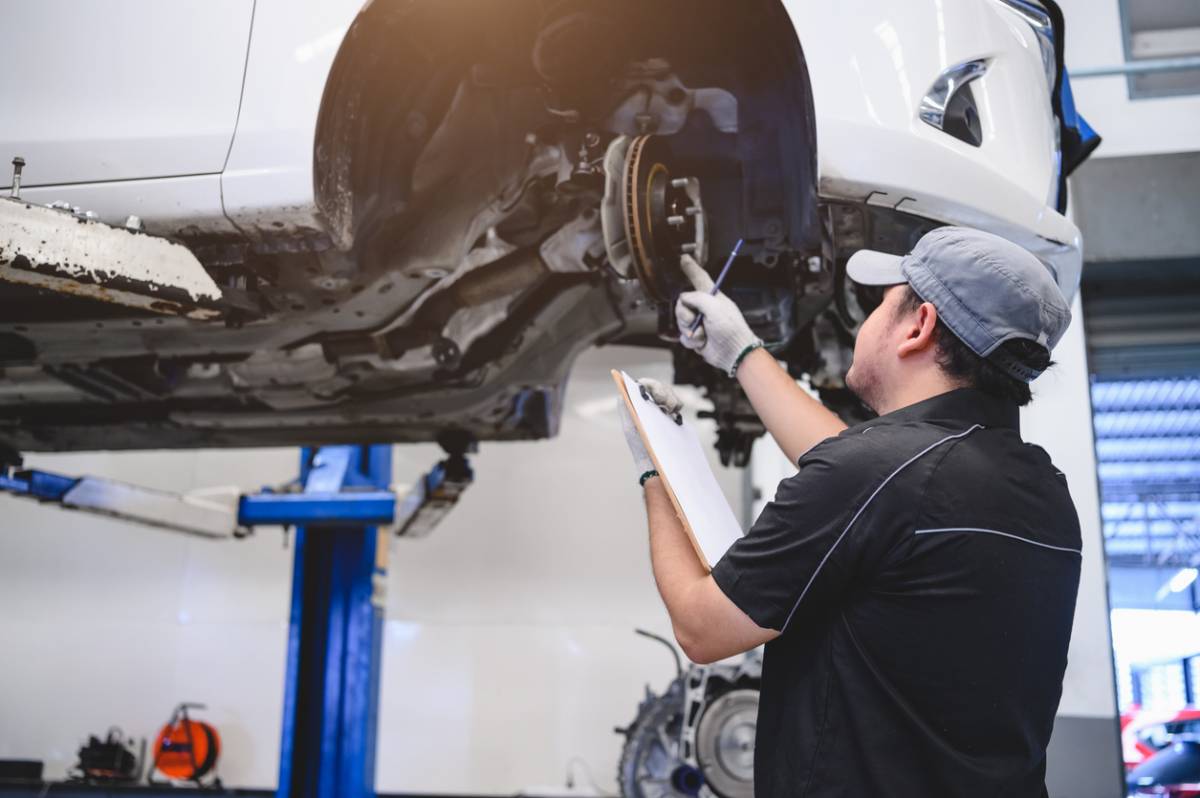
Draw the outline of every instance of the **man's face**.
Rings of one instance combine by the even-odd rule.
[[[894,340],[900,320],[898,311],[905,292],[903,284],[886,288],[881,302],[863,322],[856,338],[852,364],[846,376],[847,387],[873,410],[882,406],[898,364],[896,349],[899,342]]]

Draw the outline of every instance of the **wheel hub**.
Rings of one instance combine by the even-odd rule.
[[[613,257],[614,249],[610,245],[610,260],[630,260],[633,273],[653,300],[660,303],[671,303],[679,292],[691,288],[678,265],[682,254],[691,254],[702,266],[707,258],[707,231],[698,178],[672,174],[670,150],[664,138],[650,134],[616,142],[616,155],[620,160],[620,203],[623,240],[613,242],[619,255]],[[606,159],[606,169],[613,169],[618,165]]]

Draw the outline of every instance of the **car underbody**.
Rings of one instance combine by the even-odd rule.
[[[181,310],[136,308],[14,283],[0,283],[0,439],[15,451],[253,446],[435,440],[451,435],[480,440],[536,439],[556,435],[570,366],[590,345],[621,344],[672,349],[677,382],[702,386],[713,403],[722,460],[743,465],[762,428],[737,386],[678,345],[671,306],[685,285],[677,261],[687,251],[714,271],[740,238],[746,241],[725,286],[771,351],[847,416],[863,412],[841,384],[863,300],[846,287],[844,261],[859,246],[901,253],[936,223],[887,208],[818,197],[813,107],[805,62],[791,22],[777,2],[531,2],[503,5],[481,2],[473,15],[459,3],[374,3],[351,26],[326,87],[313,159],[323,230],[265,224],[232,236],[182,230],[173,238],[193,252],[223,292],[215,319],[188,318]]]

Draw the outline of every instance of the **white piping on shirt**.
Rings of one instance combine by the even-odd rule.
[[[949,532],[968,532],[989,534],[1001,536],[1033,545],[1053,550],[1082,555],[1081,550],[1067,547],[1062,547],[1044,543],[1009,533],[991,529],[968,527],[952,527],[915,530],[914,535],[931,534]]]
[[[793,615],[829,558],[854,524],[880,491],[896,476],[907,467],[934,449],[949,441],[962,438],[978,429],[982,429],[984,425],[976,424],[966,430],[946,437],[932,444],[909,459],[898,467],[882,481],[859,508],[826,554],[822,559],[789,613],[780,630],[781,634],[787,627]]]

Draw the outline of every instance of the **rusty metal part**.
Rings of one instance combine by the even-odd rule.
[[[697,179],[688,177],[673,177],[668,164],[671,155],[664,139],[648,135],[633,138],[627,151],[622,179],[622,196],[625,233],[635,273],[649,296],[658,303],[670,303],[688,284],[679,267],[679,259],[682,254],[691,254],[703,265],[707,256],[707,231]]]
[[[640,170],[642,153],[649,136],[641,136],[633,138],[626,158],[623,183],[624,215],[626,238],[630,243],[635,271],[647,292],[658,301],[662,301],[646,269],[648,255],[643,238],[639,200],[640,186],[637,177]]]
[[[83,297],[154,312],[200,319],[219,318],[222,293],[194,255],[184,247],[167,240],[116,228],[68,213],[20,201],[0,200],[0,281],[31,286],[71,296]]]

